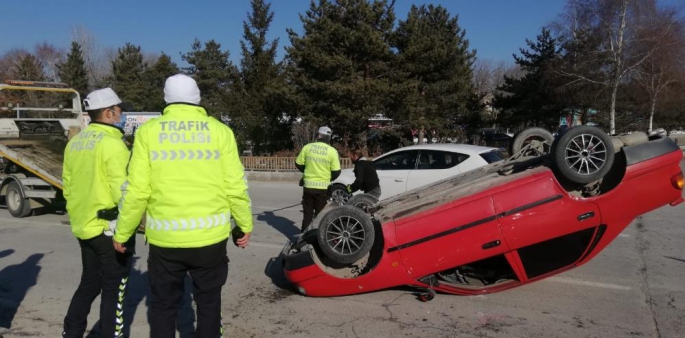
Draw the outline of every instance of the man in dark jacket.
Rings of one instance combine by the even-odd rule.
[[[361,190],[365,193],[373,196],[379,199],[381,194],[381,189],[379,183],[379,179],[375,168],[372,162],[368,161],[364,156],[362,150],[357,148],[349,151],[348,155],[354,164],[354,168],[355,180],[353,184],[347,186],[348,193],[352,193],[358,190]]]

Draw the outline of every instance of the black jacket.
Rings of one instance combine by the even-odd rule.
[[[379,179],[377,173],[373,164],[373,162],[367,161],[365,156],[354,162],[354,173],[356,178],[353,184],[351,184],[351,193],[361,189],[363,192],[367,192],[375,188],[379,187]]]

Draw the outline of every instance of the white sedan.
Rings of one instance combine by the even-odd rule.
[[[374,159],[374,165],[378,174],[382,193],[380,199],[385,199],[410,190],[504,159],[504,157],[497,148],[463,144],[449,144],[426,144],[409,146],[397,149],[384,154]],[[340,205],[344,204],[350,197],[346,190],[346,186],[354,182],[355,176],[352,169],[344,169],[336,180],[332,182],[330,190],[330,198]]]

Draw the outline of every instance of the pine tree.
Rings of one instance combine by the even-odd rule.
[[[162,112],[166,104],[164,100],[164,87],[167,77],[180,73],[178,66],[173,62],[169,56],[163,53],[163,54],[159,56],[155,63],[147,68],[144,77],[148,87],[148,99],[145,104],[144,109],[151,112]]]
[[[294,85],[295,93],[291,99],[298,108],[297,113],[310,121],[315,121],[332,127],[334,135],[343,136],[343,142],[354,141],[363,144],[368,126],[368,118],[376,114],[387,112],[394,95],[394,85],[392,77],[394,56],[389,45],[389,40],[395,19],[393,8],[394,0],[389,5],[387,0],[354,0],[334,2],[319,0],[317,5],[313,0],[305,14],[300,16],[303,23],[303,35],[299,35],[292,30],[288,30],[291,46],[287,48],[289,67],[289,82]]]
[[[67,57],[66,61],[57,65],[58,71],[58,75],[61,81],[68,84],[72,88],[76,89],[83,99],[88,92],[88,75],[85,67],[85,63],[80,45],[75,40],[71,44],[71,49]]]
[[[495,96],[495,106],[503,112],[508,119],[510,124],[522,124],[528,126],[539,126],[550,128],[558,123],[559,116],[561,109],[555,94],[555,88],[551,75],[551,66],[560,56],[561,51],[558,41],[551,36],[549,29],[543,28],[541,33],[537,37],[536,43],[526,39],[526,43],[531,50],[520,49],[521,56],[514,55],[515,62],[525,74],[521,78],[505,77],[505,83],[497,89],[505,93]]]
[[[398,120],[419,131],[419,144],[423,139],[422,131],[426,129],[438,130],[442,128],[467,119],[467,103],[471,100],[473,91],[471,79],[475,52],[469,50],[469,43],[465,36],[465,31],[459,26],[457,17],[452,17],[443,6],[424,5],[420,7],[412,6],[406,20],[400,21],[393,40],[398,53],[399,81],[402,85],[402,93],[397,113]]]
[[[182,59],[191,65],[183,69],[195,79],[201,92],[202,101],[201,105],[207,108],[208,114],[224,120],[227,118],[233,118],[240,105],[234,96],[229,97],[229,91],[238,79],[238,70],[229,59],[230,55],[229,51],[222,51],[220,44],[213,40],[206,42],[203,49],[200,41],[196,39],[192,45],[192,51],[182,55]]]
[[[243,96],[242,101],[244,107],[239,117],[244,123],[248,130],[246,131],[253,148],[253,153],[272,152],[290,147],[290,139],[289,124],[283,122],[281,118],[284,110],[284,90],[285,84],[280,65],[275,62],[279,40],[276,38],[270,42],[265,38],[275,14],[270,10],[270,5],[263,0],[251,0],[252,11],[246,21],[243,22],[243,39],[240,43],[242,55],[241,67],[242,91]]]
[[[143,61],[143,57],[140,46],[136,46],[130,43],[126,43],[124,47],[118,49],[118,55],[112,62],[112,75],[110,80],[112,88],[122,100],[132,103],[137,111],[142,110],[146,105],[149,98],[148,90],[144,76],[147,66]]]

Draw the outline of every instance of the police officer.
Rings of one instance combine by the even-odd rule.
[[[150,315],[151,338],[175,338],[177,310],[183,295],[184,275],[189,274],[193,282],[193,297],[197,306],[196,337],[219,337],[223,331],[221,323],[221,290],[227,279],[228,261],[226,247],[231,231],[231,217],[237,225],[234,243],[243,248],[247,246],[253,227],[251,204],[243,169],[232,130],[220,121],[208,116],[206,110],[200,105],[200,92],[195,81],[189,76],[178,74],[166,79],[164,90],[165,108],[162,116],[144,123],[136,132],[126,187],[120,203],[114,245],[119,252],[126,252],[122,243],[135,232],[140,218],[146,213],[145,235],[150,244],[148,270],[152,296]]]
[[[377,199],[379,199],[381,194],[381,189],[379,183],[379,179],[375,168],[372,162],[368,161],[364,156],[362,150],[358,148],[356,148],[349,151],[348,155],[354,164],[354,168],[353,171],[355,175],[355,180],[352,184],[347,186],[347,189],[350,194],[358,190],[361,190],[365,193],[373,196]]]
[[[131,110],[130,104],[123,103],[112,89],[105,88],[91,92],[83,102],[92,122],[68,142],[65,151],[62,177],[63,181],[63,191],[72,231],[80,245],[82,266],[83,270],[80,283],[71,301],[64,323],[63,337],[82,337],[87,327],[87,319],[92,302],[101,292],[100,321],[101,332],[104,337],[120,337],[122,333],[123,321],[122,317],[124,292],[130,269],[135,237],[130,234],[120,239],[122,243],[131,240],[126,245],[128,249],[126,254],[117,253],[112,246],[110,222],[97,216],[99,211],[115,208],[121,196],[121,187],[126,179],[126,170],[130,154],[122,139],[124,132],[122,128],[122,110]]]
[[[317,140],[304,146],[300,152],[296,160],[296,166],[303,174],[303,193],[302,204],[304,213],[302,227],[303,232],[311,223],[314,217],[325,207],[327,198],[327,190],[332,180],[334,180],[340,175],[341,169],[338,153],[336,149],[329,145],[331,139],[332,131],[328,126],[319,127]]]

